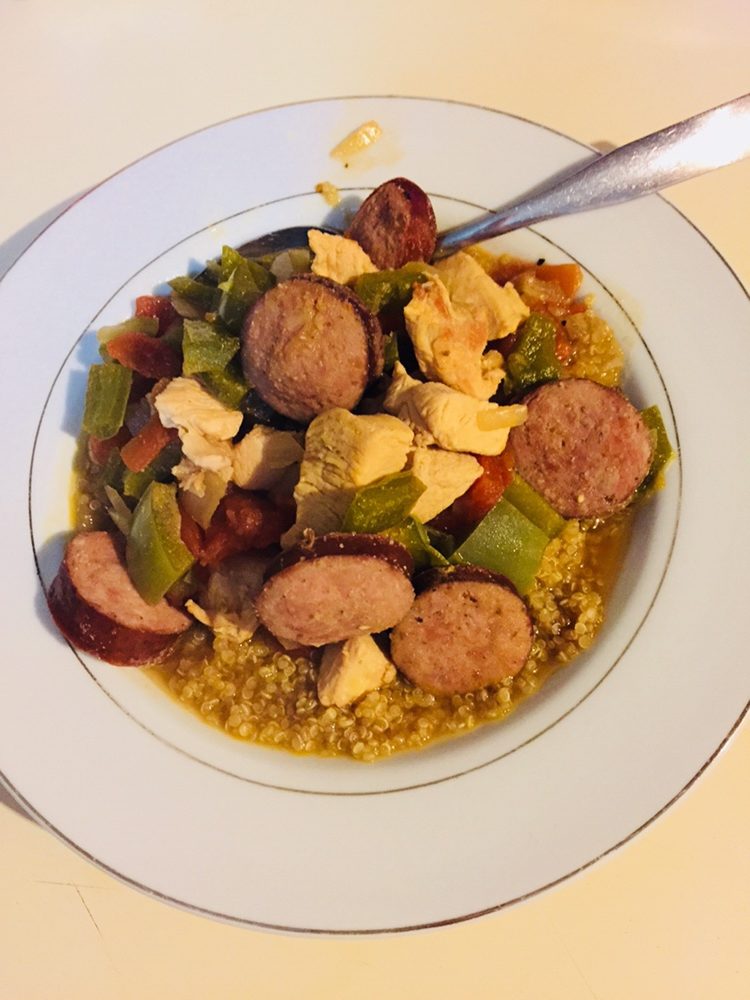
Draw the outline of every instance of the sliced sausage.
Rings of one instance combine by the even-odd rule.
[[[53,618],[61,631],[74,646],[107,662],[120,665],[136,665],[157,661],[164,657],[177,637],[190,626],[190,618],[163,600],[153,606],[146,603],[136,590],[127,573],[122,552],[107,532],[80,533],[68,544],[60,569],[48,591],[47,600]]]
[[[409,576],[414,565],[407,550],[397,543],[377,535],[333,533],[300,544],[288,550],[269,571],[269,576],[256,602],[256,611],[262,623],[282,642],[315,647],[348,639],[356,635],[376,633],[392,627],[404,616],[415,597]]]
[[[243,327],[241,355],[245,377],[264,401],[280,413],[296,421],[307,422],[319,413],[334,407],[353,408],[359,401],[369,381],[381,374],[383,363],[383,339],[377,318],[370,314],[356,295],[344,286],[314,275],[297,275],[266,292],[249,312]]]
[[[396,178],[386,182],[373,191],[360,207],[346,232],[347,236],[359,243],[379,269],[399,268],[410,261],[430,260],[435,250],[437,231],[435,216],[430,200],[426,193],[414,183],[404,178]]]
[[[481,568],[467,566],[433,572],[417,584],[423,588],[408,612],[391,634],[391,659],[412,683],[429,692],[442,695],[466,693],[497,683],[520,672],[531,651],[533,633],[530,615],[523,601],[504,577]]]
[[[652,454],[651,436],[639,413],[620,391],[586,379],[564,379],[541,386],[521,401],[527,405],[528,415],[525,423],[511,431],[510,444],[515,457],[517,470],[562,516],[572,518],[605,517],[624,507],[648,472]]]

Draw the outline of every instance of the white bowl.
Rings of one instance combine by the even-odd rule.
[[[332,180],[352,202],[390,176],[409,175],[431,194],[441,229],[502,203],[587,154],[577,143],[522,120],[467,105],[394,98],[358,98],[289,106],[236,119],[169,145],[116,175],[75,204],[29,249],[0,285],[0,309],[20,350],[3,372],[3,392],[20,428],[12,445],[15,468],[30,468],[30,479],[15,475],[4,496],[5,522],[14,526],[6,558],[13,571],[3,585],[14,647],[0,681],[6,716],[0,735],[0,768],[9,787],[37,817],[80,852],[132,884],[184,906],[240,923],[310,932],[367,933],[443,924],[497,909],[559,881],[620,844],[667,806],[700,772],[745,712],[748,688],[740,646],[743,597],[739,557],[747,548],[748,469],[736,462],[734,436],[749,365],[741,342],[750,310],[745,292],[704,238],[660,197],[558,221],[502,238],[495,246],[525,257],[581,263],[588,291],[627,351],[627,392],[637,405],[659,404],[679,453],[662,491],[638,513],[631,545],[597,643],[504,721],[423,750],[371,765],[293,755],[232,740],[171,700],[137,670],[114,668],[72,651],[51,626],[33,561],[45,586],[55,574],[70,521],[68,490],[87,367],[97,354],[93,329],[129,315],[134,298],[199,265],[221,249],[284,225],[321,224],[331,213],[314,188],[319,180]],[[373,117],[385,128],[383,141],[345,169],[328,152],[347,131]],[[705,355],[708,329],[721,331],[718,362]]]

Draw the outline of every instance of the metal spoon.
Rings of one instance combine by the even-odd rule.
[[[628,201],[750,156],[750,93],[636,140],[603,155],[590,158],[561,178],[536,188],[533,192],[485,216],[442,233],[438,238],[435,257],[441,257],[474,243],[549,219]],[[299,226],[275,231],[245,244],[238,249],[247,257],[258,256],[307,245],[307,227]],[[316,227],[330,233],[341,234],[341,230],[328,227]]]

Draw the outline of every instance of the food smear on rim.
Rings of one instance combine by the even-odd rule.
[[[321,181],[316,184],[315,191],[322,196],[327,204],[331,207],[335,207],[341,203],[341,195],[339,189],[332,183],[328,181]]]
[[[228,246],[199,273],[171,279],[172,296],[140,296],[132,317],[99,331],[101,362],[90,369],[76,469],[75,535],[47,597],[54,619],[71,643],[113,664],[139,666],[188,707],[232,736],[288,750],[372,761],[501,720],[554,673],[590,648],[605,617],[607,600],[626,550],[635,511],[662,485],[673,452],[657,406],[638,410],[619,388],[625,362],[615,334],[582,291],[579,265],[526,260],[476,247],[433,263],[437,229],[430,199],[413,181],[397,176],[365,198],[343,237],[309,230],[307,247],[250,260]]]
[[[363,123],[348,134],[330,150],[331,157],[340,161],[347,168],[351,160],[380,140],[383,134],[383,129],[377,121],[370,120]]]

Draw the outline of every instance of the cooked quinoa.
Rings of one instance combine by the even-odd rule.
[[[505,718],[524,698],[538,690],[550,674],[590,646],[603,619],[605,597],[627,536],[630,516],[624,514],[596,528],[571,521],[548,546],[535,585],[527,597],[536,633],[531,656],[519,674],[502,684],[464,695],[436,696],[418,689],[399,674],[389,686],[369,693],[349,708],[322,707],[316,695],[317,664],[306,657],[293,657],[279,649],[269,635],[240,644],[202,632],[190,635],[171,659],[149,671],[179,699],[197,711],[203,718],[237,738],[300,753],[349,756],[370,762],[402,750],[416,749],[436,739],[467,732],[483,723]]]
[[[166,662],[146,668],[151,677],[208,722],[238,739],[299,753],[347,756],[370,762],[407,749],[415,749],[442,738],[467,732],[482,724],[506,718],[520,702],[540,689],[549,676],[590,647],[604,618],[605,601],[627,543],[632,513],[626,511],[602,524],[568,521],[560,535],[549,543],[533,588],[525,595],[535,631],[531,655],[520,673],[500,684],[467,694],[440,696],[421,691],[400,674],[387,686],[369,693],[347,708],[322,706],[317,696],[318,652],[311,658],[286,653],[262,628],[250,641],[240,642],[197,625],[184,636]],[[590,378],[609,386],[619,385],[624,355],[610,327],[593,312],[589,300],[584,311],[567,317],[563,327],[571,351],[566,377]],[[88,462],[83,438],[77,461],[73,519],[78,529],[95,529],[105,517],[96,471]]]

